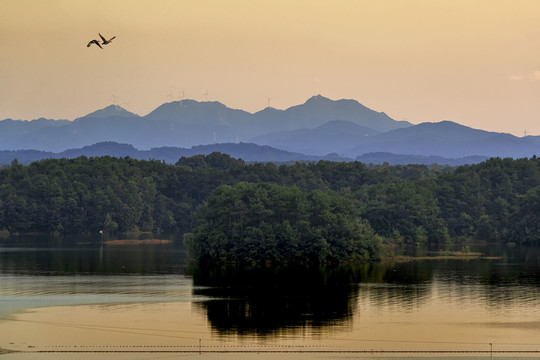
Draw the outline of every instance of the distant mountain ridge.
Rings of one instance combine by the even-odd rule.
[[[128,111],[120,106],[114,105],[110,105],[102,109],[97,110],[86,115],[80,118],[75,119],[74,122],[80,121],[80,119],[89,118],[101,118],[116,117],[135,118],[140,116]]]
[[[265,128],[273,118],[278,119],[278,127],[279,131],[284,131],[305,128],[313,128],[335,120],[349,121],[365,127],[368,127],[378,132],[382,132],[413,125],[405,121],[397,121],[392,119],[382,112],[377,112],[368,108],[354,100],[341,99],[335,101],[319,95],[310,98],[303,105],[297,105],[276,113],[275,109],[267,108],[254,114],[256,121],[256,125],[261,128],[263,133],[271,132],[275,127],[269,128]],[[274,116],[279,113],[282,116]]]
[[[7,119],[0,121],[0,143],[3,148],[10,148],[8,145],[13,138],[23,138],[27,137],[31,134],[47,128],[54,128],[66,125],[71,123],[71,121],[65,120],[56,120],[41,118],[29,121]],[[10,149],[23,149],[29,147],[14,147]]]
[[[353,159],[366,154],[387,154],[406,155],[406,158],[439,157],[443,159],[462,159],[477,156],[485,158],[494,157],[529,157],[540,154],[540,136],[517,137],[512,135],[475,129],[449,121],[416,124],[394,120],[384,113],[372,110],[354,100],[332,100],[317,94],[304,103],[282,110],[268,107],[254,114],[238,109],[232,109],[219,102],[200,102],[193,100],[174,101],[163,104],[143,117],[114,105],[92,112],[73,121],[42,119],[24,121],[7,119],[0,122],[0,150],[33,150],[57,153],[105,142],[129,144],[140,151],[147,151],[157,148],[176,148],[189,149],[200,145],[252,143],[297,154],[298,159],[330,157],[336,159]]]
[[[0,150],[0,165],[6,165],[17,159],[18,163],[26,164],[48,158],[74,158],[82,156],[92,157],[109,156],[122,158],[127,157],[144,160],[160,160],[172,164],[176,163],[182,156],[189,157],[200,154],[207,155],[214,152],[228,153],[231,157],[242,159],[249,162],[279,162],[302,161],[335,160],[346,161],[353,160],[333,155],[329,156],[313,156],[290,152],[273,148],[269,146],[263,146],[247,143],[234,144],[230,143],[207,145],[201,145],[190,148],[166,147],[153,148],[149,150],[139,150],[131,145],[112,142],[103,142],[81,148],[69,149],[58,153],[33,150]]]
[[[540,136],[534,136],[519,138],[510,134],[491,132],[475,129],[449,121],[443,121],[436,123],[423,123],[406,128],[397,129],[366,138],[356,146],[345,152],[346,156],[377,152],[386,152],[398,154],[408,154],[432,156],[440,156],[450,158],[458,158],[477,155],[488,157],[510,157],[514,158],[529,157],[540,154]]]
[[[192,100],[175,101],[163,104],[145,116],[136,115],[118,106],[112,105],[79,118],[71,122],[64,122],[41,127],[29,126],[33,121],[18,123],[28,131],[22,132],[5,132],[0,142],[0,150],[29,149],[58,152],[71,148],[91,145],[99,142],[108,141],[131,144],[141,149],[163,146],[187,147],[217,143],[236,143],[272,132],[305,128],[310,129],[334,120],[349,121],[359,125],[369,127],[378,132],[410,126],[413,124],[393,120],[385,114],[374,111],[353,100],[341,100],[335,101],[318,95],[309,99],[303,104],[284,110],[268,108],[254,114],[242,110],[232,109],[218,102],[199,102]]]
[[[89,146],[71,149],[58,153],[33,150],[0,150],[0,166],[9,164],[15,160],[22,164],[28,164],[35,161],[53,158],[74,158],[82,156],[91,157],[110,156],[120,158],[128,157],[143,160],[158,160],[174,164],[182,157],[189,157],[201,154],[207,155],[214,152],[220,152],[248,162],[274,162],[279,163],[301,161],[317,161],[321,160],[332,161],[353,161],[354,159],[348,158],[333,154],[322,156],[307,155],[276,149],[269,146],[263,146],[251,143],[245,143],[235,144],[229,143],[209,145],[201,145],[190,148],[163,147],[146,150],[139,150],[131,145],[112,142],[103,142]],[[380,164],[387,163],[391,165],[404,164],[422,164],[429,165],[434,164],[455,166],[460,165],[477,163],[486,160],[486,157],[470,157],[458,159],[449,159],[441,157],[429,157],[413,155],[402,155],[387,153],[372,153],[363,155],[354,160],[369,164]]]
[[[360,143],[363,137],[373,136],[380,133],[374,129],[356,124],[350,121],[342,120],[333,120],[312,129],[301,129],[267,134],[250,139],[252,142],[263,145],[269,145],[289,151],[315,155],[325,155],[333,152],[338,153],[343,153]]]
[[[489,158],[485,156],[469,156],[461,158],[447,158],[439,156],[430,156],[399,154],[380,152],[376,153],[367,153],[357,157],[355,160],[367,164],[382,164],[386,163],[389,165],[406,165],[410,164],[427,165],[435,165],[458,166],[463,165],[476,164],[487,160]]]

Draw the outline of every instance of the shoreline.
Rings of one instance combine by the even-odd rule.
[[[173,242],[172,240],[154,239],[147,239],[141,240],[131,239],[128,239],[124,240],[108,240],[103,242],[104,244],[109,245],[127,245],[146,244],[168,244]]]
[[[18,352],[17,351],[1,348],[0,349],[0,356],[3,355],[14,353]]]

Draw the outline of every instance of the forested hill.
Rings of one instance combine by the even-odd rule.
[[[304,225],[321,239],[338,230],[333,224],[343,220],[343,226],[358,226],[389,242],[425,244],[452,241],[458,237],[521,243],[537,243],[540,236],[540,160],[536,158],[515,160],[494,158],[476,165],[463,166],[452,169],[428,168],[420,165],[398,166],[367,166],[358,162],[320,162],[311,164],[277,165],[270,163],[249,164],[219,153],[180,159],[174,166],[162,162],[104,157],[44,160],[25,166],[16,162],[0,170],[0,229],[14,233],[37,232],[83,233],[92,238],[102,229],[112,233],[134,230],[161,232],[201,232],[205,222],[219,224],[220,206],[228,206],[227,211],[240,211],[236,217],[228,217],[227,229],[257,229],[261,231],[275,231],[273,220],[298,232]],[[296,213],[301,214],[307,223],[297,221]],[[275,203],[280,197],[290,205]],[[299,203],[305,204],[305,208],[294,208]],[[249,218],[256,213],[260,218]]]

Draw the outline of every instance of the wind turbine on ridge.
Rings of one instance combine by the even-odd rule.
[[[123,108],[125,108],[127,107],[131,104],[131,100],[129,100],[129,101],[121,103],[121,104],[118,105]]]
[[[181,109],[184,106],[183,103],[184,98],[185,100],[185,95],[184,91],[182,91],[182,95],[177,98],[179,101]]]
[[[114,95],[113,93],[109,99],[115,107],[115,110],[118,110],[119,104],[118,106],[118,101],[119,97]]]

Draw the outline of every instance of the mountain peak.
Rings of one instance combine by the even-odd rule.
[[[272,107],[267,107],[255,113],[256,116],[267,115],[269,116],[277,114],[282,113],[285,111],[283,110]]]
[[[195,100],[185,99],[181,101],[174,101],[165,103],[159,106],[147,115],[145,117],[156,118],[163,118],[168,119],[171,117],[178,117],[183,112],[188,111],[192,113],[195,112],[201,112],[214,113],[228,110],[229,108],[220,102],[216,101],[210,101],[200,102]]]
[[[117,117],[138,117],[138,115],[128,111],[120,106],[112,104],[106,107],[83,116],[85,118],[96,118]]]
[[[314,96],[313,96],[307,100],[305,104],[316,103],[325,103],[332,102],[334,101],[330,99],[319,94]]]

